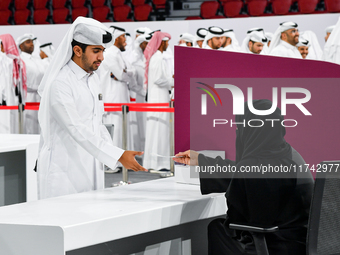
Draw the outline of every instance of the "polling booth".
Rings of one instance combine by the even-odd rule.
[[[190,149],[198,151],[205,150],[225,152],[225,157],[235,161],[235,143],[236,133],[235,114],[242,114],[242,109],[244,102],[260,99],[268,99],[281,109],[285,119],[282,125],[286,127],[286,141],[301,154],[312,172],[318,171],[320,161],[339,159],[339,141],[338,128],[340,121],[336,114],[340,106],[339,96],[340,88],[340,66],[335,64],[319,61],[295,59],[229,52],[212,51],[177,47],[175,51],[176,67],[176,108],[180,103],[180,108],[175,111],[175,153]],[[255,120],[244,125],[260,126],[262,124]]]

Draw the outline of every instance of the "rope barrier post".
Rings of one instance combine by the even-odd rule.
[[[23,134],[24,133],[23,120],[23,115],[24,105],[20,102],[19,102],[18,106],[18,110],[19,114],[18,112],[19,124],[19,134]]]
[[[127,150],[128,146],[127,145],[128,136],[127,138],[128,133],[127,116],[127,115],[129,111],[129,106],[125,105],[122,105],[122,142],[122,146],[124,150]],[[123,174],[123,179],[122,183],[123,185],[128,184],[128,169],[126,169],[123,165],[122,176]]]
[[[174,112],[170,112],[170,155],[174,155],[175,152],[174,147]],[[174,175],[174,161],[172,160],[170,160],[170,170]],[[174,106],[173,101],[170,101],[169,106],[171,108],[175,107]]]

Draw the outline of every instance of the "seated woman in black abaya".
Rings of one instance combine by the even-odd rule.
[[[223,176],[220,172],[218,178],[212,178],[210,172],[207,178],[200,172],[200,184],[202,194],[206,194],[218,192],[226,192],[228,210],[226,219],[218,219],[211,222],[208,228],[209,255],[216,255],[229,254],[233,255],[244,254],[257,254],[251,234],[245,231],[234,230],[229,228],[229,223],[235,223],[263,227],[279,226],[279,232],[265,233],[269,254],[282,255],[306,255],[306,244],[307,226],[314,181],[309,170],[303,173],[293,172],[269,174],[239,172],[242,168],[256,166],[289,167],[298,169],[306,163],[298,152],[293,149],[284,139],[286,130],[281,124],[283,117],[278,107],[271,115],[263,116],[253,114],[245,103],[245,114],[236,116],[235,120],[238,124],[253,119],[260,119],[265,124],[261,127],[251,127],[247,125],[237,124],[236,150],[236,161],[220,158],[210,158],[191,150],[179,153],[175,156],[182,156],[182,158],[174,158],[175,161],[189,165],[210,166],[236,166],[236,172],[231,175]],[[272,103],[268,100],[253,100],[254,109],[263,110],[271,109]],[[279,119],[280,121],[266,121],[266,119]]]

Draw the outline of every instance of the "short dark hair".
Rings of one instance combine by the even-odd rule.
[[[83,53],[85,52],[86,48],[88,45],[86,44],[81,43],[73,39],[71,43],[72,47],[72,57],[70,58],[73,58],[74,54],[73,48],[75,47],[73,46],[78,46],[82,49]]]

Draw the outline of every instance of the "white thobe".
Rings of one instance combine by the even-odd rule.
[[[25,63],[26,67],[27,83],[27,95],[26,102],[40,102],[40,97],[37,92],[40,83],[43,77],[44,73],[44,69],[45,67],[41,59],[36,57],[31,54],[25,53],[26,52],[21,52],[20,56]],[[26,110],[25,113],[25,133],[30,134],[40,134],[38,119],[38,111]]]
[[[124,151],[121,149],[113,146],[110,136],[106,128],[102,123],[102,116],[104,112],[103,100],[101,100],[101,90],[99,84],[99,79],[96,73],[91,74],[86,72],[71,60],[61,70],[51,86],[48,103],[50,108],[50,141],[45,142],[41,140],[41,147],[38,160],[38,176],[39,198],[41,199],[100,189],[104,189],[104,176],[103,163],[113,169],[116,167],[117,161],[121,156]]]
[[[147,112],[145,148],[143,164],[145,168],[159,170],[164,168],[166,169],[170,169],[170,134],[169,113],[165,112]],[[170,103],[169,91],[174,83],[173,79],[167,70],[167,65],[164,60],[162,52],[158,51],[151,57],[149,64],[148,81],[148,103]],[[158,157],[157,154],[160,155],[167,157]]]
[[[13,106],[18,104],[17,96],[15,96],[15,87],[13,83],[13,60],[9,58],[5,54],[0,51],[0,94],[1,92],[0,99],[0,105],[4,99],[7,106]],[[0,110],[0,133],[18,133],[18,110]]]
[[[104,60],[99,68],[100,82],[103,93],[104,103],[130,103],[130,96],[129,87],[136,87],[135,74],[135,70],[123,57],[120,50],[114,44],[104,52]],[[122,147],[122,112],[107,112],[104,116],[103,122],[106,124],[114,124],[114,130],[113,143],[115,146]],[[133,144],[132,138],[128,130],[128,150],[133,148],[132,144]],[[117,80],[111,77],[111,73],[112,74]]]
[[[269,55],[276,56],[293,58],[302,59],[301,53],[298,51],[297,47],[290,44],[282,40],[280,40],[280,43],[273,49]]]
[[[137,133],[135,138],[134,136],[134,146],[135,150],[139,151],[143,151],[145,147],[145,137],[146,117],[146,113],[144,112],[130,112],[136,114],[137,126]],[[131,63],[134,67],[136,71],[136,77],[137,85],[143,88],[144,81],[145,67],[145,58],[141,49],[134,49],[133,53],[132,54],[132,59]],[[145,94],[143,93],[136,93],[136,103],[145,103]],[[133,125],[134,123],[129,122],[134,126]]]

